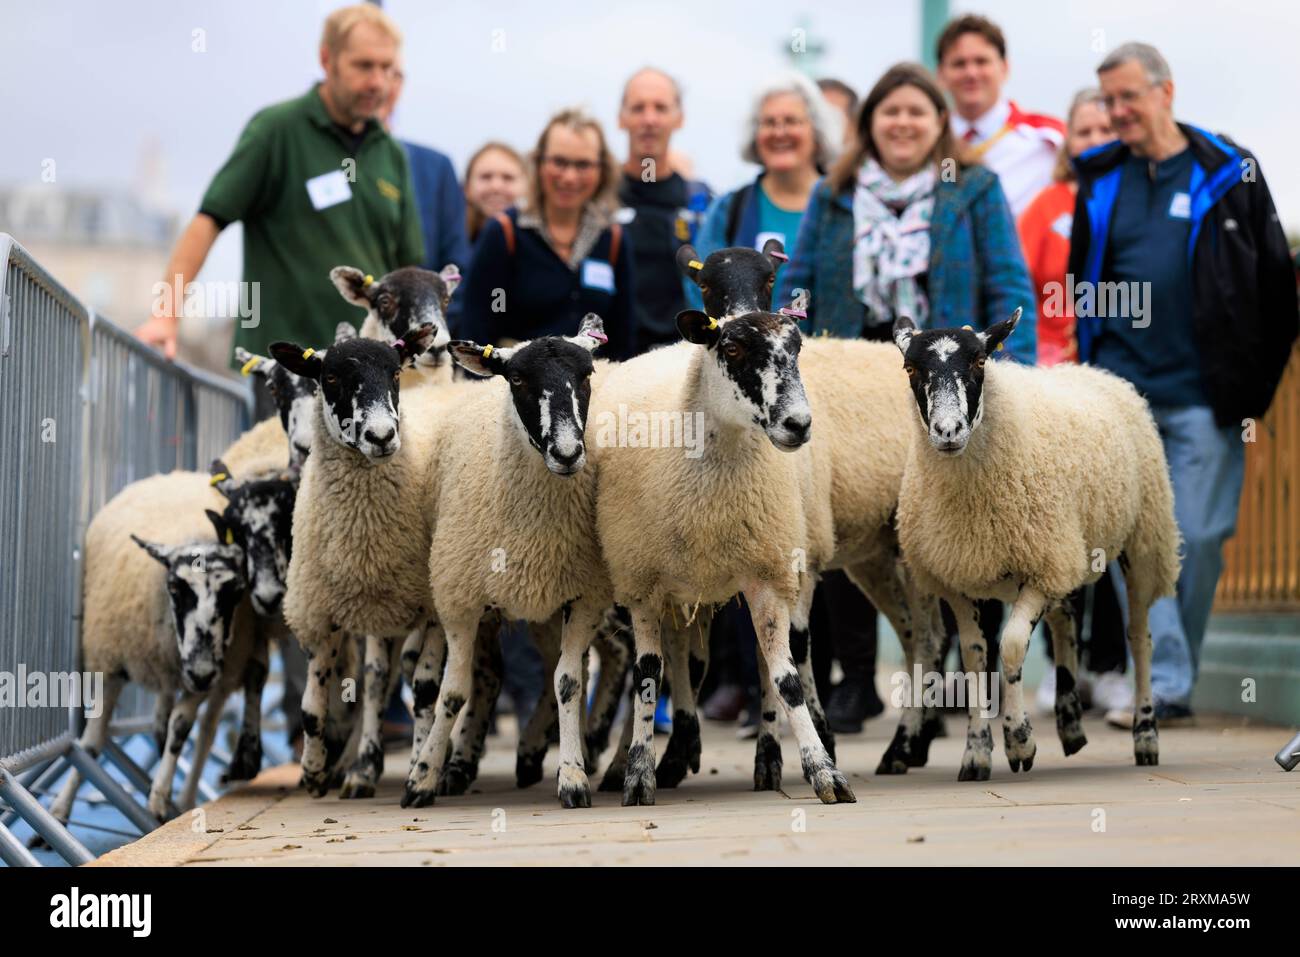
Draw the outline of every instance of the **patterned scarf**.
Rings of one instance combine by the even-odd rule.
[[[854,231],[853,274],[853,293],[868,307],[870,324],[892,323],[898,315],[907,315],[920,327],[924,327],[929,304],[915,277],[927,271],[930,251],[930,225],[934,207],[935,167],[928,166],[900,183],[894,181],[874,159],[868,158],[860,170],[853,198]]]

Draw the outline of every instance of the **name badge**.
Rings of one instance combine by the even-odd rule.
[[[306,181],[306,188],[314,208],[319,211],[349,201],[352,197],[351,190],[345,173],[341,169],[314,177]]]
[[[767,231],[758,233],[755,240],[754,248],[761,252],[766,242],[770,239],[775,239],[781,243],[783,248],[788,248],[786,242],[786,237],[783,232]]]
[[[611,293],[615,292],[614,272],[610,263],[598,260],[588,259],[583,261],[581,272],[581,282],[584,287],[602,290]]]
[[[1187,219],[1190,217],[1190,197],[1189,193],[1183,192],[1178,192],[1173,195],[1169,209],[1169,215],[1172,218]]]

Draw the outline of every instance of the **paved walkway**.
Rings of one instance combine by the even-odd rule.
[[[1132,764],[1131,737],[1094,721],[1085,722],[1090,744],[1072,759],[1063,759],[1050,719],[1039,718],[1039,757],[1031,774],[1011,775],[998,740],[992,780],[981,783],[957,783],[956,771],[965,734],[962,721],[949,717],[950,737],[934,742],[929,766],[896,778],[871,773],[893,727],[887,719],[871,721],[865,734],[840,737],[839,758],[859,798],[855,805],[823,806],[799,775],[796,748],[786,732],[784,792],[751,792],[753,742],[737,741],[731,728],[705,722],[703,771],[672,792],[660,790],[655,807],[622,808],[617,794],[595,794],[593,809],[562,811],[546,783],[521,792],[513,787],[513,736],[494,737],[473,793],[409,811],[398,807],[407,757],[392,753],[376,799],[364,801],[313,800],[297,788],[297,766],[271,768],[249,785],[99,859],[97,865],[338,865],[731,864],[754,865],[825,864],[1294,865],[1300,858],[1300,772],[1284,774],[1271,759],[1292,732],[1282,728],[1245,726],[1241,719],[1203,720],[1198,727],[1161,731],[1161,765],[1142,769]],[[554,750],[545,780],[553,781]]]

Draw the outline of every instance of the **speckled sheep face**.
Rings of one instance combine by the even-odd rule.
[[[202,542],[179,546],[158,545],[132,536],[133,540],[166,567],[166,583],[179,654],[182,686],[190,693],[205,693],[221,675],[225,651],[232,638],[231,624],[235,610],[245,593],[242,550],[235,544],[227,544],[229,530],[220,516],[209,510],[208,515],[218,532],[218,542]]]
[[[797,324],[788,316],[767,312],[755,312],[720,322],[694,309],[678,314],[677,325],[686,340],[706,347],[708,354],[703,373],[709,413],[722,421],[743,427],[756,426],[763,429],[774,446],[784,451],[794,451],[811,439],[812,416],[797,363],[802,339]]]
[[[400,370],[418,355],[435,336],[434,326],[424,325],[410,331],[391,345],[368,339],[352,339],[337,343],[324,356],[293,343],[278,342],[271,345],[272,355],[293,372],[320,382],[317,406],[330,441],[359,452],[368,462],[376,464],[390,460],[400,449],[398,402]]]
[[[449,301],[461,278],[457,266],[449,264],[438,273],[415,267],[401,268],[370,282],[360,270],[350,267],[336,267],[329,275],[345,300],[368,310],[361,328],[362,337],[390,343],[405,337],[410,330],[425,324],[433,325],[436,334],[428,349],[415,360],[418,366],[436,367],[444,361],[446,347],[450,339],[446,318]]]
[[[989,354],[999,348],[1019,320],[1021,310],[1017,309],[1011,317],[983,332],[976,332],[968,327],[919,331],[908,317],[899,317],[894,326],[894,338],[901,352],[922,423],[932,447],[941,454],[958,455],[963,452],[973,432],[983,420],[982,396],[986,362]]]
[[[600,317],[589,313],[583,320],[578,335],[573,337],[550,336],[529,341],[514,347],[498,349],[463,340],[453,341],[448,348],[452,358],[467,371],[481,376],[500,375],[508,381],[515,414],[515,421],[531,445],[541,453],[548,468],[557,475],[570,476],[581,470],[585,463],[585,428],[591,391],[589,380],[593,370],[592,351],[607,340]]]
[[[715,251],[701,264],[694,248],[689,245],[680,246],[676,262],[684,275],[699,286],[706,314],[718,319],[771,310],[777,267],[787,259],[779,240],[771,239],[765,243],[762,253],[747,247],[731,247]]]
[[[289,467],[299,470],[310,451],[312,431],[311,416],[317,385],[316,381],[295,375],[273,359],[250,353],[238,346],[235,351],[237,361],[241,362],[247,373],[261,377],[274,402],[289,443]]]
[[[234,542],[241,547],[245,559],[244,571],[253,608],[259,615],[268,616],[278,611],[286,589],[287,572],[292,550],[292,517],[298,483],[291,474],[239,483],[232,478],[223,463],[217,461],[212,464],[213,486],[229,500],[222,516],[232,533]]]

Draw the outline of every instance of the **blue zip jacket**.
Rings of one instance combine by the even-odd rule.
[[[1193,332],[1201,359],[1201,374],[1208,399],[1220,426],[1239,423],[1244,417],[1261,417],[1269,407],[1300,327],[1295,272],[1276,210],[1255,156],[1227,138],[1181,122],[1178,127],[1187,139],[1193,159],[1189,193],[1191,225],[1187,253],[1192,281]],[[1117,140],[1090,149],[1073,161],[1079,176],[1068,270],[1078,282],[1098,283],[1105,268],[1110,229],[1128,148]],[[1080,362],[1090,361],[1103,319],[1080,316],[1076,322]]]
[[[928,328],[971,326],[981,331],[1009,317],[1018,306],[1023,310],[1019,324],[1005,343],[1008,356],[1032,365],[1037,359],[1036,299],[1017,235],[1014,219],[997,176],[985,167],[973,166],[961,170],[956,182],[937,181],[931,228],[931,248],[926,280],[930,311]],[[854,294],[852,257],[854,244],[852,190],[835,196],[824,178],[814,189],[791,258],[778,285],[775,304],[786,304],[795,297],[795,290],[807,290],[807,319],[801,323],[805,333],[860,338],[867,308]]]

